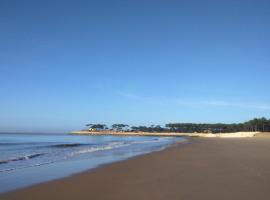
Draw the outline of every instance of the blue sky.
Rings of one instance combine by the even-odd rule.
[[[136,125],[164,124],[168,122],[240,122],[255,117],[270,117],[270,94],[268,90],[270,83],[270,25],[270,2],[261,0],[196,1],[192,0],[180,1],[140,1],[118,0],[80,1],[0,0],[0,131],[65,131],[81,129],[87,123],[125,123]]]

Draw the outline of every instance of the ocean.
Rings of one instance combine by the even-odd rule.
[[[69,176],[73,174],[97,167],[101,165],[130,158],[139,155],[161,150],[179,141],[185,141],[184,137],[152,137],[130,136],[101,136],[79,135],[62,134],[18,133],[0,133],[0,193],[6,192],[39,183]]]

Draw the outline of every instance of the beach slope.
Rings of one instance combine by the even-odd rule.
[[[0,199],[6,200],[17,199],[23,200],[36,199],[42,200],[48,199],[52,200],[61,199],[69,200],[76,199],[121,200],[127,199],[132,200],[147,200],[151,199],[160,200],[178,200],[182,199],[195,200],[229,200],[227,199],[236,200],[270,200],[270,137],[261,136],[263,137],[243,138],[196,138],[191,140],[191,143],[174,147],[161,151],[141,156],[128,160],[108,165],[67,178],[54,181],[1,195]]]

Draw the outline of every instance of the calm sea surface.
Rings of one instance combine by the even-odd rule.
[[[100,165],[125,159],[135,156],[163,149],[177,141],[183,141],[186,139],[179,137],[150,137],[128,136],[85,136],[61,134],[8,134],[0,133],[0,192],[5,192],[42,182],[64,177],[89,169],[94,168]]]

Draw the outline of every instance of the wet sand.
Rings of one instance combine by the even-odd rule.
[[[8,193],[0,196],[1,200],[9,199],[26,200],[32,199],[45,200],[63,199],[67,200],[76,199],[111,200],[166,200],[178,200],[182,199],[187,200],[235,200],[270,200],[270,137],[264,136],[259,137],[247,138],[196,138],[192,139],[190,144],[181,145],[157,152],[108,165],[76,175],[66,178],[34,186],[24,189]]]

